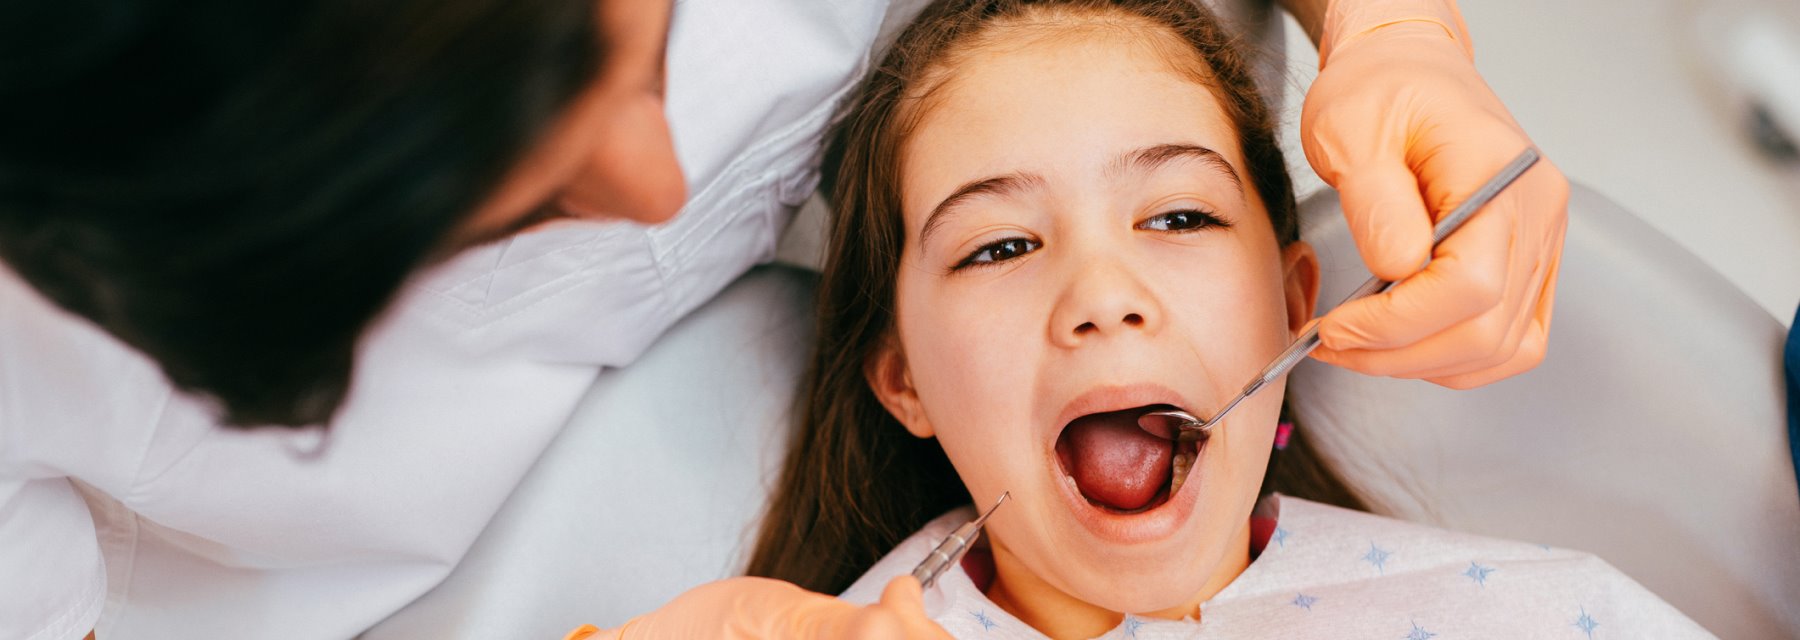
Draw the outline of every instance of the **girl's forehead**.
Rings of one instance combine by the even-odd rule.
[[[1025,172],[1066,179],[1099,178],[1119,155],[1154,144],[1185,143],[1215,149],[1236,167],[1243,167],[1234,127],[1210,86],[1158,37],[1137,37],[1122,27],[1110,25],[1102,29],[1061,29],[1051,35],[1023,32],[1016,39],[1004,40],[1004,32],[952,57],[954,66],[941,71],[930,91],[915,100],[916,122],[902,149],[903,182],[909,214],[915,206],[913,199],[941,198],[971,176]]]

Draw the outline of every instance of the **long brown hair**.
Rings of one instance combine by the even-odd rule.
[[[864,375],[865,363],[893,328],[896,281],[904,240],[899,190],[900,148],[925,109],[918,104],[959,56],[977,48],[986,29],[997,24],[1026,23],[1037,17],[1113,15],[1138,18],[1170,30],[1210,67],[1199,78],[1213,86],[1223,109],[1237,129],[1251,179],[1266,207],[1281,246],[1299,240],[1295,201],[1270,114],[1252,78],[1248,62],[1211,12],[1190,0],[944,0],[927,7],[855,92],[827,145],[823,187],[832,206],[830,240],[817,303],[817,339],[797,402],[799,422],[747,573],[791,581],[813,591],[840,593],[896,544],[937,516],[971,499],[938,443],[913,437],[879,404]],[[1296,429],[1286,450],[1273,458],[1262,489],[1358,508],[1363,505]],[[1192,55],[1184,52],[1183,67],[1193,67]]]

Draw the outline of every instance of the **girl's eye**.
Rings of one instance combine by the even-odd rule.
[[[1189,209],[1168,212],[1154,216],[1136,225],[1137,229],[1176,232],[1190,232],[1212,227],[1230,227],[1229,223],[1210,213],[1198,210]]]
[[[1038,242],[1022,238],[1010,238],[985,245],[977,249],[953,267],[952,272],[969,267],[987,266],[1016,258],[1036,250],[1041,246]]]

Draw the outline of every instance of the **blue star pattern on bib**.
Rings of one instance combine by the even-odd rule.
[[[978,623],[986,630],[991,631],[997,624],[983,610],[971,611],[971,613]]]
[[[1421,627],[1414,621],[1412,627],[1405,640],[1428,640],[1438,635]]]
[[[1469,567],[1463,574],[1484,588],[1488,575],[1496,570],[1495,568],[1481,565],[1472,561]]]
[[[1361,558],[1375,567],[1379,574],[1385,574],[1385,564],[1391,555],[1390,551],[1382,549],[1374,543],[1371,542],[1369,551]]]
[[[1585,637],[1591,639],[1594,635],[1595,628],[1600,624],[1585,611],[1585,607],[1581,607],[1579,616],[1572,625],[1580,630],[1584,633]]]

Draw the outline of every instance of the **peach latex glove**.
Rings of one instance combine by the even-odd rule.
[[[1320,45],[1321,71],[1303,103],[1301,136],[1307,158],[1322,179],[1336,188],[1360,254],[1374,275],[1400,283],[1386,293],[1345,304],[1320,319],[1321,348],[1312,354],[1319,360],[1371,375],[1424,379],[1451,388],[1472,388],[1531,369],[1544,358],[1567,215],[1568,184],[1563,175],[1547,161],[1541,161],[1433,251],[1432,225],[1532,143],[1476,71],[1466,28],[1452,0],[1332,0],[1324,18]]]
[[[898,577],[887,585],[878,603],[864,607],[802,589],[790,583],[766,578],[741,577],[712,582],[690,590],[655,611],[630,620],[618,629],[600,630],[588,624],[570,633],[565,640],[634,640],[708,638],[748,640],[768,638],[827,639],[847,638],[892,639],[950,639],[949,635],[924,615],[921,586],[911,575]]]

